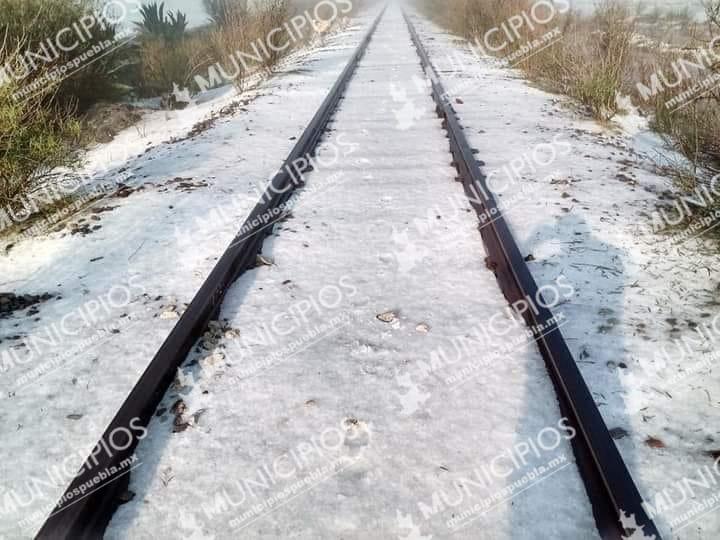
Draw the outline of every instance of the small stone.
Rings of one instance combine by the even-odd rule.
[[[238,330],[234,329],[229,329],[224,332],[224,338],[227,339],[236,339],[240,337],[240,334]]]
[[[127,490],[117,496],[120,503],[121,504],[125,504],[133,500],[135,496],[135,492],[128,490]]]
[[[261,255],[257,255],[256,260],[256,267],[265,266],[272,266],[274,263],[272,259],[268,257]]]
[[[397,317],[395,313],[391,311],[389,311],[377,315],[376,318],[382,322],[387,323],[392,323],[397,320]]]
[[[666,446],[663,441],[657,438],[653,437],[649,437],[645,440],[645,444],[650,447],[656,449],[665,448]]]
[[[429,332],[430,328],[428,324],[424,323],[419,323],[416,327],[416,331],[420,333],[426,334]]]
[[[171,412],[176,415],[182,415],[187,409],[187,407],[185,403],[182,399],[178,399],[172,406],[171,408]]]

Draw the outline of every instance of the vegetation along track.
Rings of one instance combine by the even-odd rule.
[[[118,412],[84,466],[40,531],[38,538],[100,538],[128,487],[129,475],[124,474],[74,500],[68,494],[102,476],[103,471],[117,469],[132,455],[140,440],[139,431],[127,430],[128,426],[147,425],[181,364],[218,312],[226,292],[238,277],[253,266],[266,238],[272,230],[266,217],[277,215],[296,188],[302,185],[302,174],[310,169],[298,170],[297,163],[306,163],[305,156],[312,156],[383,16],[384,10],[377,18],[299,141],[232,243],[223,255]],[[660,536],[641,505],[641,497],[610,435],[550,310],[539,307],[535,310],[525,310],[522,315],[530,329],[543,329],[535,341],[546,363],[557,393],[561,411],[578,434],[572,441],[575,457],[593,509],[596,524],[601,538],[618,539],[631,532],[623,530],[619,519],[622,511],[633,515],[646,534]],[[485,184],[485,180],[447,95],[410,20],[405,17],[423,68],[432,83],[432,95],[448,135],[455,166],[471,204],[484,224],[486,216],[493,216],[480,230],[487,253],[487,264],[494,272],[505,297],[512,305],[527,298],[538,298],[539,290],[509,230]],[[112,448],[106,443],[112,439]]]

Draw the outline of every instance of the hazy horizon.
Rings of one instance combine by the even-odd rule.
[[[196,26],[204,23],[208,20],[208,16],[204,9],[202,0],[156,0],[159,2],[164,2],[166,10],[176,11],[178,9],[187,15],[189,22],[191,26]],[[635,4],[640,4],[646,7],[646,10],[651,10],[656,7],[660,7],[664,9],[679,9],[687,6],[691,8],[695,14],[699,15],[703,13],[700,0],[626,0],[630,3]],[[571,5],[576,8],[586,11],[590,9],[597,4],[597,0],[569,0]],[[143,4],[148,3],[152,0],[140,0]]]

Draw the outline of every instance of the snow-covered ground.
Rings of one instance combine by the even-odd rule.
[[[666,538],[705,539],[720,537],[720,467],[715,463],[720,445],[720,428],[717,424],[720,390],[717,344],[720,339],[720,303],[717,271],[720,261],[715,242],[700,234],[702,229],[684,238],[655,232],[652,217],[659,202],[673,203],[679,200],[668,179],[657,175],[654,163],[668,152],[648,129],[646,120],[634,114],[619,118],[615,126],[603,126],[577,113],[567,100],[535,88],[498,60],[474,57],[464,43],[425,20],[416,17],[417,27],[444,82],[471,143],[476,149],[505,209],[505,216],[523,252],[531,257],[530,268],[539,284],[563,273],[575,287],[575,295],[561,307],[566,316],[564,333],[617,444]],[[674,208],[666,214],[673,220],[680,212]],[[717,218],[704,229],[720,223]]]
[[[220,318],[183,368],[141,444],[130,484],[135,499],[121,507],[108,529],[107,538],[484,538],[595,538],[594,523],[545,366],[518,319],[510,313],[486,264],[476,222],[450,164],[448,146],[401,14],[393,7],[386,15],[328,133],[314,172],[264,250],[266,264],[243,276],[229,294]],[[0,424],[5,458],[0,466],[0,539],[31,538],[220,255],[336,79],[374,16],[372,11],[322,45],[289,57],[278,76],[262,82],[205,131],[186,137],[195,125],[239,99],[229,87],[206,95],[182,112],[158,112],[89,153],[86,172],[95,184],[122,182],[126,187],[62,222],[54,232],[0,246],[0,291],[54,295],[50,300],[0,320]],[[720,434],[715,422],[720,390],[715,367],[720,318],[714,245],[699,238],[673,238],[652,231],[650,216],[659,202],[677,199],[652,164],[662,146],[637,115],[624,116],[615,127],[601,126],[576,113],[567,101],[534,88],[497,61],[473,57],[461,41],[419,18],[417,26],[449,89],[467,134],[492,177],[510,225],[552,307],[622,453],[666,538],[717,538]]]
[[[0,468],[0,538],[31,538],[52,508],[150,360],[235,233],[269,179],[280,166],[355,49],[374,13],[356,18],[351,26],[311,49],[296,53],[283,64],[280,73],[239,98],[229,87],[206,96],[183,111],[150,113],[140,125],[122,132],[113,142],[90,151],[86,173],[94,184],[123,182],[127,187],[65,221],[61,230],[30,239],[13,239],[0,256],[0,290],[21,294],[50,292],[55,298],[0,320],[0,427],[3,433],[3,458]],[[241,101],[235,111],[217,119],[213,128],[185,139],[192,126],[235,101]]]
[[[168,394],[138,451],[140,466],[130,479],[135,498],[118,509],[105,538],[155,538],[171,530],[193,539],[256,538],[358,539],[381,538],[595,538],[595,525],[550,382],[537,349],[525,342],[522,324],[513,319],[485,261],[475,218],[454,175],[448,144],[427,89],[417,55],[398,7],[389,8],[333,120],[328,138],[353,145],[352,159],[316,166],[292,213],[264,248],[269,263],[244,275],[229,293],[220,317],[231,330],[189,359],[174,390]],[[503,337],[480,331],[494,325],[507,328]]]

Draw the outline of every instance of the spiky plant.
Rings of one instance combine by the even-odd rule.
[[[165,9],[164,2],[159,3],[153,2],[141,7],[140,12],[143,18],[142,22],[135,23],[143,33],[173,41],[177,41],[183,38],[188,24],[186,15],[179,10],[175,13],[171,12],[165,13]]]

